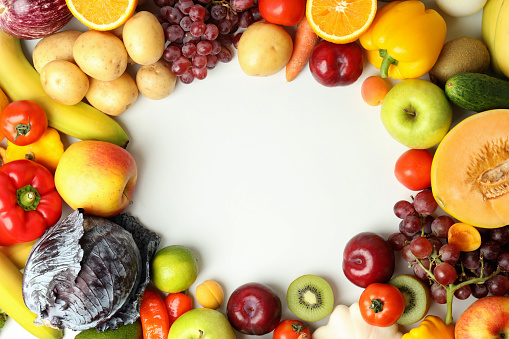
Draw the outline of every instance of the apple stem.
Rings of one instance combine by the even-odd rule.
[[[388,71],[391,64],[398,65],[398,60],[395,59],[391,57],[385,49],[380,49],[379,52],[380,57],[383,59],[381,65],[380,69],[381,77],[385,79],[388,75]]]
[[[202,338],[204,333],[202,330],[199,330],[199,334],[198,338]]]

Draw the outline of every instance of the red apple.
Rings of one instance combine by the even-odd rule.
[[[230,296],[227,305],[227,316],[234,329],[242,333],[252,335],[262,335],[273,331],[280,321],[282,309],[281,302],[279,297],[272,288],[264,284],[254,282],[245,284],[237,288]]]
[[[455,339],[476,339],[481,338],[486,339],[505,338],[509,338],[509,298],[504,296],[488,296],[477,300],[473,303],[461,314],[456,323],[455,330]]]
[[[71,144],[66,150],[59,161],[55,174],[55,185],[65,202],[74,209],[83,208],[86,214],[103,217],[109,217],[119,214],[130,203],[137,181],[137,168],[135,160],[129,152],[123,148],[108,142],[92,140],[85,140]]]
[[[364,57],[362,49],[358,44],[354,42],[345,44],[337,44],[326,41],[321,41],[314,49],[309,60],[309,67],[314,78],[321,84],[328,87],[341,86],[349,85],[355,82],[363,72],[364,61]]]
[[[394,273],[395,265],[395,257],[394,252],[387,241],[381,236],[372,232],[364,232],[356,235],[347,243],[344,249],[342,266],[344,274],[351,282],[360,287],[364,288],[373,283],[385,283],[389,281]]]

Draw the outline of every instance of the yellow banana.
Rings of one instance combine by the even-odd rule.
[[[25,264],[31,249],[33,246],[36,240],[34,240],[29,242],[16,244],[9,246],[0,246],[0,251],[19,269],[25,268]]]
[[[63,337],[63,333],[61,331],[45,326],[37,326],[33,324],[33,322],[37,316],[27,308],[24,303],[22,293],[22,274],[18,268],[0,251],[0,273],[1,277],[0,282],[0,308],[25,329],[39,339],[58,339]]]
[[[46,112],[50,125],[61,132],[82,140],[98,140],[107,141],[125,147],[129,141],[125,132],[119,124],[111,117],[83,102],[70,106],[58,103],[49,97],[45,92],[40,81],[40,76],[28,61],[23,53],[19,39],[11,36],[0,30],[0,86],[12,101],[23,100],[31,100],[39,104]]]
[[[483,9],[482,20],[482,38],[490,52],[493,70],[497,73],[509,77],[509,35],[506,33],[509,32],[509,0],[488,0]]]

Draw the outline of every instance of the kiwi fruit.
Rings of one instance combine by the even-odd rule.
[[[308,274],[299,277],[291,283],[287,291],[287,303],[290,310],[296,316],[305,321],[312,322],[320,320],[326,317],[332,312],[334,305],[334,296],[333,291],[329,283],[324,279],[315,275]]]
[[[388,283],[398,288],[402,293],[406,301],[405,309],[402,315],[398,320],[397,323],[404,326],[413,324],[423,319],[428,312],[431,304],[431,297],[429,288],[425,283],[414,276],[404,274],[392,278]]]
[[[460,36],[445,43],[436,62],[429,72],[430,81],[439,86],[443,87],[449,78],[457,74],[466,72],[473,73],[484,73],[489,69],[491,60],[489,52],[484,42],[478,39],[468,36]]]

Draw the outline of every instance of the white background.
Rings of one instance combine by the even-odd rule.
[[[268,283],[279,295],[283,304],[283,318],[293,317],[286,305],[286,289],[295,278],[307,273],[322,276],[332,285],[335,295],[335,303],[349,305],[357,300],[362,290],[346,280],[341,268],[343,247],[348,240],[360,231],[375,231],[386,237],[397,230],[399,221],[392,213],[394,203],[415,193],[404,188],[394,177],[393,168],[396,160],[407,148],[392,139],[382,125],[379,115],[380,107],[371,107],[364,103],[360,94],[362,80],[379,72],[366,61],[363,74],[354,84],[344,87],[326,88],[313,80],[308,67],[291,83],[286,83],[284,71],[266,78],[249,77],[242,72],[236,57],[228,64],[218,64],[205,80],[186,85],[180,83],[168,98],[154,102],[140,95],[136,103],[116,120],[124,127],[130,138],[127,150],[135,157],[138,167],[138,181],[131,205],[125,211],[162,236],[160,248],[173,244],[189,246],[199,259],[199,276],[190,290],[193,295],[197,285],[207,279],[214,279],[221,283],[225,291],[225,301],[220,310],[224,311],[228,297],[234,289],[247,282]],[[481,12],[468,17],[452,18],[439,11],[433,1],[424,1],[427,8],[434,8],[444,16],[448,25],[447,41],[463,34],[481,39]],[[0,333],[0,338],[33,338],[11,319]],[[472,297],[466,301],[455,300],[453,306],[455,318],[473,301]],[[445,305],[434,304],[429,313],[445,317]],[[397,252],[398,273],[411,272]],[[454,108],[454,123],[471,113]],[[29,54],[37,41],[27,41],[22,43]],[[64,29],[85,27],[74,20]],[[327,322],[328,317],[311,325],[312,330]],[[73,338],[75,333],[67,330],[65,338]],[[66,143],[72,142],[71,138],[63,136]],[[260,338],[273,338],[271,333]],[[237,332],[239,338],[249,338]],[[66,207],[64,216],[71,211]]]

